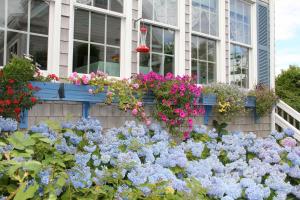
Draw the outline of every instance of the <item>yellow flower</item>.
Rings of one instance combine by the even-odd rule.
[[[170,186],[169,186],[165,188],[165,193],[168,194],[174,194],[175,190]]]

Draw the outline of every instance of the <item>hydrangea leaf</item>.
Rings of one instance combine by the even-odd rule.
[[[15,149],[23,150],[27,147],[29,146],[33,146],[35,143],[35,141],[30,137],[21,132],[15,132],[12,136],[8,138],[8,141],[13,145]]]
[[[39,187],[39,185],[35,182],[29,185],[27,182],[23,182],[25,183],[22,183],[17,191],[16,196],[15,194],[14,200],[25,200],[33,198]]]

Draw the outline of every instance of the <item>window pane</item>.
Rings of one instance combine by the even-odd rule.
[[[200,32],[200,15],[201,11],[200,6],[201,8],[201,4],[200,0],[193,0],[192,3],[192,30],[195,31]]]
[[[192,60],[192,69],[191,74],[192,72],[192,76],[197,82],[198,84],[199,82],[198,74],[197,67],[198,69],[197,62],[196,60]]]
[[[104,26],[105,28],[105,17],[104,15],[92,13],[91,18],[91,42],[101,43],[104,44],[105,31]]]
[[[161,55],[153,54],[152,55],[152,61],[151,65],[152,71],[156,72],[157,73],[162,74],[162,71],[161,71],[163,64],[162,60],[163,62],[163,60]]]
[[[77,0],[77,3],[79,3],[87,5],[92,5],[92,0]]]
[[[139,72],[145,74],[149,73],[150,71],[150,54],[140,54],[140,67],[139,71],[140,70]]]
[[[120,75],[120,50],[117,48],[115,48],[107,47],[106,54],[106,73],[111,76],[115,76],[119,77]]]
[[[108,7],[108,0],[94,0],[94,6],[97,7],[105,9],[109,8]]]
[[[89,23],[89,13],[90,12],[79,9],[75,9],[74,34],[74,39],[82,40],[87,41],[88,41],[88,37]]]
[[[120,18],[113,17],[109,17],[108,15],[107,20],[107,44],[111,45],[120,46],[120,36],[121,22]]]
[[[208,83],[212,83],[216,80],[215,75],[216,73],[215,64],[211,63],[208,63]]]
[[[241,87],[248,88],[249,86],[249,50],[246,48],[236,45],[231,45],[231,68],[230,72],[231,78],[230,76],[231,84],[237,85]]]
[[[208,42],[208,61],[216,62],[216,42],[211,40],[207,40]]]
[[[8,28],[12,29],[19,30],[27,31],[28,11],[28,1],[26,0],[9,0],[8,3]]]
[[[165,56],[164,65],[164,75],[166,75],[168,73],[174,73],[174,58],[169,56]]]
[[[110,0],[110,10],[117,12],[118,12],[122,13],[123,11],[123,0]]]
[[[166,15],[165,17],[166,11],[165,13],[166,5],[166,0],[154,0],[154,20],[160,22],[166,23],[167,19],[166,21]]]
[[[167,23],[175,26],[177,25],[177,0],[167,0]]]
[[[31,17],[30,32],[44,34],[48,35],[49,17],[49,6],[46,2],[38,0],[32,0],[31,7]]]
[[[143,5],[142,12],[142,16],[143,18],[152,20],[153,18],[153,6],[152,1],[154,0],[143,0],[142,3],[143,4],[142,7]]]
[[[198,46],[197,41],[198,40],[197,37],[192,36],[192,45],[191,43],[192,47],[192,58],[197,59],[198,58],[197,55],[197,44]]]
[[[4,27],[5,25],[5,1],[4,0],[0,0],[0,27]]]
[[[104,47],[99,45],[92,45],[91,43],[90,48],[90,68],[89,73],[92,72],[97,72],[97,70],[104,72]]]
[[[1,31],[0,29],[0,66],[3,66],[4,54],[4,31]]]
[[[7,34],[7,63],[13,55],[24,56],[22,55],[27,54],[27,35],[25,34],[14,32],[8,31]]]
[[[30,55],[32,55],[35,62],[39,64],[39,68],[43,70],[47,70],[47,62],[48,44],[48,38],[46,37],[42,37],[30,35]]]
[[[251,6],[249,3],[239,0],[232,0],[231,3],[230,8],[231,12],[230,17],[230,36],[232,40],[242,43],[249,44],[251,43]]]
[[[218,16],[215,14],[210,13],[210,35],[217,35],[218,33]]]
[[[201,32],[204,33],[209,34],[209,13],[203,10],[201,12]]]
[[[198,45],[198,55],[200,60],[207,60],[207,40],[203,38],[199,38]]]
[[[214,13],[218,13],[218,0],[210,0],[210,11]]]
[[[174,44],[175,36],[175,32],[171,30],[166,30],[165,28],[164,33],[164,53],[167,54],[174,55]]]
[[[205,62],[199,62],[200,68],[200,75],[199,73],[200,80],[200,84],[207,84],[207,63]]]
[[[163,29],[161,28],[156,27],[152,27],[152,51],[157,52],[163,53],[162,52],[163,44],[162,46],[163,38]]]
[[[74,42],[73,55],[73,71],[75,71],[81,73],[88,73],[87,65],[88,59],[88,44],[78,42]]]

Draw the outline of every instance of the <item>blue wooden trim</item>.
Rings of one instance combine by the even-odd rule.
[[[22,129],[27,129],[28,127],[28,110],[26,109],[22,111],[20,115],[20,119],[19,128]]]
[[[248,108],[255,108],[256,106],[256,97],[254,96],[247,96],[246,100],[245,101],[245,107]]]
[[[54,100],[55,101],[60,100],[59,94],[58,91],[60,87],[60,83],[42,82],[31,82],[32,86],[37,88],[38,90],[34,93],[35,97],[36,97],[41,100],[48,101]]]
[[[200,100],[203,106],[204,105],[208,105],[212,106],[217,104],[217,98],[216,94],[205,94],[201,96]]]
[[[88,118],[90,114],[90,103],[88,102],[83,102],[82,105],[82,117],[84,118]]]
[[[204,123],[206,125],[210,124],[209,123],[209,118],[210,118],[212,113],[213,107],[212,105],[205,105],[204,108],[205,108]]]
[[[69,84],[65,84],[64,86],[64,90],[65,98],[62,99],[65,101],[70,101],[85,102],[100,103],[104,103],[106,98],[106,92],[101,92],[97,94],[91,94],[89,93],[89,89],[96,89],[96,88],[91,86],[85,85],[77,86],[79,85]]]

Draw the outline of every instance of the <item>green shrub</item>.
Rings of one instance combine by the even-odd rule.
[[[276,94],[284,101],[299,112],[300,112],[300,67],[296,66],[290,66],[288,70],[282,71],[282,72],[276,79]]]
[[[7,80],[12,79],[18,82],[27,82],[33,80],[33,79],[35,72],[35,67],[33,63],[29,60],[21,57],[14,56],[10,61],[3,69],[4,78]]]
[[[274,90],[270,89],[269,88],[269,87],[262,84],[260,84],[256,86],[256,89],[250,92],[249,95],[257,97],[256,98],[256,114],[260,117],[261,117],[271,112],[274,106],[278,100],[278,98],[275,93]]]
[[[217,121],[221,123],[223,122],[227,122],[231,120],[245,111],[245,100],[246,96],[244,92],[239,88],[237,86],[225,84],[217,83],[219,84],[213,84],[208,86],[204,88],[204,94],[208,94],[212,93],[217,95],[217,104],[214,108],[217,116]]]

